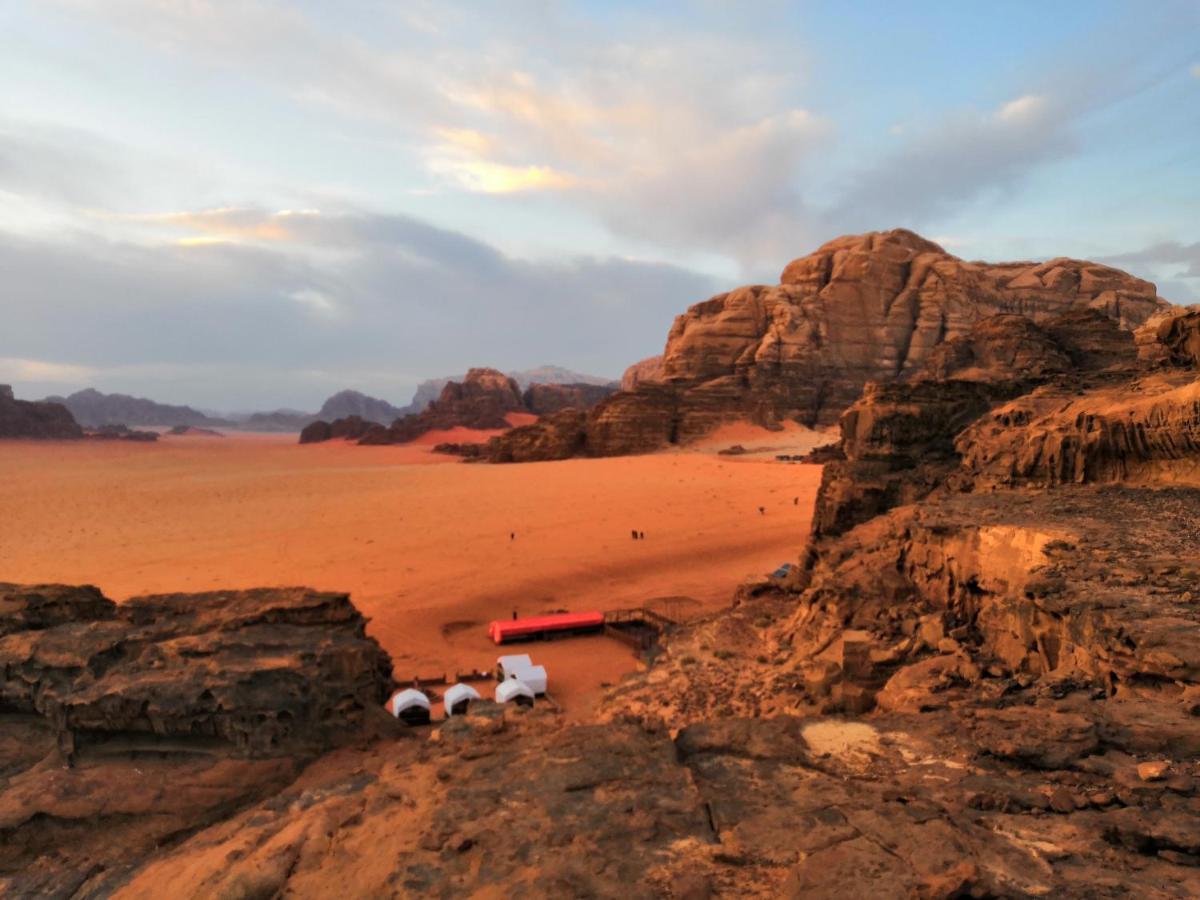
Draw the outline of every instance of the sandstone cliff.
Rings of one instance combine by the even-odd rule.
[[[742,287],[696,305],[677,318],[670,331],[659,372],[651,381],[636,367],[627,375],[631,388],[598,405],[574,443],[593,456],[653,451],[667,444],[689,442],[730,419],[746,419],[769,428],[788,419],[811,425],[832,423],[858,396],[867,382],[900,380],[920,370],[941,344],[963,337],[977,321],[1003,314],[1017,314],[1036,325],[1070,311],[1095,310],[1129,332],[1164,308],[1152,284],[1100,264],[1061,258],[1042,263],[980,263],[961,260],[912,232],[899,230],[839,238],[786,265],[778,285]]]

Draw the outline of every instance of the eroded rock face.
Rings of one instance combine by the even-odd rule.
[[[623,374],[620,383],[620,391],[634,391],[641,383],[661,381],[663,374],[662,370],[663,358],[661,354],[641,360],[628,367]]]
[[[391,660],[365,632],[365,621],[346,596],[297,588],[150,596],[115,605],[93,587],[0,585],[0,894],[104,894],[162,844],[198,829],[286,785],[310,759],[336,745],[377,734],[391,722],[381,708],[392,687]]]
[[[616,392],[617,388],[612,385],[535,383],[526,389],[522,394],[523,409],[538,416],[554,413],[566,409],[588,410],[602,400]]]
[[[15,400],[12,389],[9,385],[0,385],[0,438],[71,439],[83,437],[83,432],[66,407],[58,403]]]
[[[745,419],[768,428],[790,419],[809,425],[834,423],[868,383],[912,378],[928,364],[938,376],[974,380],[976,371],[1008,370],[1041,377],[1079,361],[1065,359],[1049,321],[1085,313],[1085,323],[1110,322],[1127,334],[1164,308],[1152,284],[1103,265],[1060,258],[1043,263],[986,264],[963,261],[911,232],[899,230],[840,238],[787,265],[777,286],[745,286],[695,305],[674,321],[661,363],[652,381],[633,371],[628,380],[632,388],[597,406],[589,423],[583,451],[597,456],[651,451],[669,443],[687,443],[732,419]],[[982,320],[1005,316],[1015,317],[992,323],[998,333],[971,344],[966,335]],[[1121,350],[1103,342],[1110,336],[1103,328],[1093,328],[1091,353],[1098,358]],[[1027,357],[1038,359],[1039,370],[1023,369]]]
[[[501,438],[493,438],[485,445],[477,449],[480,456],[490,462],[500,463],[561,460],[579,455],[584,437],[587,417],[584,411],[573,408],[569,408],[543,417],[537,423],[512,429]]]

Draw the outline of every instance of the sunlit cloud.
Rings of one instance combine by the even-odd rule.
[[[174,239],[173,243],[182,247],[194,247],[225,243],[252,242],[276,242],[296,240],[295,222],[320,217],[320,210],[310,209],[294,210],[288,209],[272,212],[246,207],[225,207],[194,211],[175,211],[129,214],[115,214],[94,210],[89,213],[99,219],[169,231],[188,231],[194,234]]]
[[[449,178],[466,190],[490,194],[501,194],[525,191],[554,189],[570,187],[574,183],[574,179],[547,166],[513,166],[481,160],[432,159],[429,163],[431,171]]]
[[[0,383],[31,381],[37,382],[74,384],[86,381],[95,376],[97,370],[87,366],[59,363],[42,360],[7,357],[0,357]]]

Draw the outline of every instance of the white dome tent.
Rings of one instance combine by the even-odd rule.
[[[471,702],[482,699],[480,693],[472,686],[462,683],[456,683],[445,692],[444,699],[444,711],[446,719],[456,715],[462,715],[466,713]]]
[[[411,726],[429,724],[430,720],[430,702],[427,696],[422,692],[412,688],[400,691],[389,700],[389,711],[397,718]]]
[[[524,706],[533,706],[535,698],[533,690],[526,684],[514,678],[511,678],[497,684],[495,691],[495,699],[497,703],[507,703],[512,702]]]
[[[519,670],[530,668],[533,664],[531,658],[528,654],[503,655],[497,659],[496,674],[497,681],[504,681],[513,673]]]
[[[528,686],[536,695],[541,696],[546,693],[547,685],[547,675],[545,667],[540,665],[526,667],[510,672],[509,680],[516,680]]]

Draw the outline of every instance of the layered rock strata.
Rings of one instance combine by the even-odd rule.
[[[0,895],[107,896],[139,865],[158,849],[286,786],[311,758],[339,744],[377,734],[391,722],[380,706],[392,689],[391,660],[364,631],[365,621],[344,595],[285,589],[142,597],[117,606],[92,587],[0,585]]]
[[[785,267],[778,285],[742,287],[694,306],[674,321],[660,365],[646,365],[653,377],[647,380],[637,367],[627,374],[628,389],[597,405],[574,443],[586,454],[603,456],[652,451],[668,444],[692,441],[728,420],[743,419],[771,428],[788,419],[808,425],[831,424],[858,397],[866,383],[902,380],[922,369],[941,345],[966,335],[977,322],[998,315],[1019,315],[1036,326],[1070,312],[1093,310],[1129,332],[1165,308],[1152,284],[1100,264],[1061,258],[1042,263],[980,263],[961,260],[912,232],[897,230],[839,238]],[[969,370],[968,359],[937,356],[936,362]],[[1019,343],[996,353],[1019,353],[1020,335],[1009,336]]]

